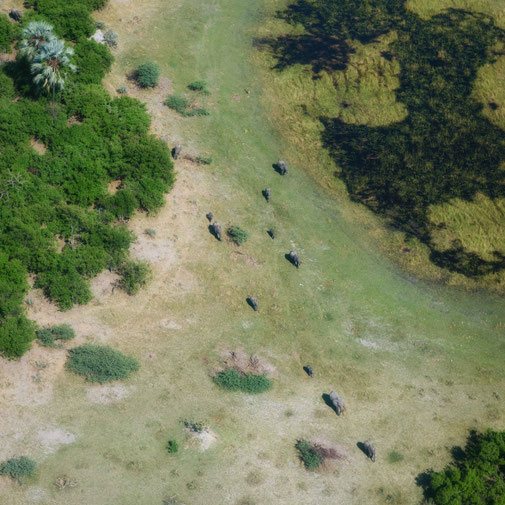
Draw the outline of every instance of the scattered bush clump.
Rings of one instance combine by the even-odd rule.
[[[109,29],[104,35],[104,40],[108,47],[113,47],[113,48],[117,47],[118,36],[117,33]]]
[[[137,360],[107,346],[88,344],[70,350],[66,366],[71,371],[77,374],[82,375],[90,382],[97,382],[102,384],[109,381],[124,379],[139,369],[139,364]]]
[[[246,242],[249,236],[249,233],[238,226],[233,226],[229,228],[228,227],[227,234],[233,242],[234,242],[238,245],[240,245]]]
[[[22,456],[18,458],[12,458],[0,464],[0,475],[8,476],[22,484],[22,479],[25,477],[30,477],[34,475],[36,470],[36,463],[32,459]]]
[[[119,283],[121,288],[125,290],[130,295],[134,295],[150,281],[150,270],[147,264],[139,261],[133,261],[129,260],[124,263],[119,270],[121,277]]]
[[[426,498],[431,500],[434,505],[487,504],[501,504],[505,495],[505,431],[498,432],[489,430],[483,434],[472,432],[468,440],[463,455],[455,462],[447,466],[442,472],[429,472],[429,479],[425,489]]]
[[[164,103],[167,106],[173,110],[186,117],[201,116],[205,116],[209,114],[207,110],[203,108],[193,108],[191,102],[187,99],[179,95],[174,94],[169,96],[168,96]]]
[[[323,458],[319,454],[315,447],[311,443],[304,439],[302,439],[296,442],[295,448],[298,450],[299,456],[304,465],[307,470],[316,470],[323,462]]]
[[[151,87],[155,87],[158,83],[160,75],[160,67],[155,63],[150,61],[140,65],[136,72],[136,79],[140,87],[145,88]]]
[[[216,374],[213,379],[216,384],[225,389],[233,391],[240,391],[253,394],[265,392],[272,387],[272,381],[264,374],[242,373],[233,368],[220,371]]]
[[[210,94],[210,91],[208,90],[208,86],[206,82],[202,80],[198,80],[200,81],[195,81],[191,83],[188,85],[188,89],[199,92],[206,95]]]
[[[73,329],[69,324],[63,324],[41,329],[36,331],[37,338],[42,345],[48,347],[59,347],[62,345],[54,342],[58,340],[63,341],[72,339],[75,337],[75,333]]]
[[[196,162],[203,165],[209,165],[211,164],[213,160],[211,156],[200,156],[196,157]]]
[[[179,448],[178,444],[176,440],[169,440],[167,443],[166,448],[168,453],[173,454],[178,452]]]

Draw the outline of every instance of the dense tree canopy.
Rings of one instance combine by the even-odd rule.
[[[37,56],[18,55],[17,61],[0,66],[0,209],[0,353],[11,356],[21,355],[34,337],[34,325],[26,319],[23,300],[28,289],[27,274],[34,274],[36,285],[63,310],[90,300],[89,280],[105,268],[121,270],[128,259],[128,247],[135,237],[123,224],[138,209],[153,213],[164,204],[163,196],[173,184],[173,167],[167,145],[149,133],[150,120],[143,103],[126,96],[111,98],[100,82],[112,63],[112,55],[107,47],[82,38],[90,32],[80,28],[93,9],[104,5],[101,1],[38,0],[35,4],[36,12],[23,16],[24,28],[36,18],[54,26],[55,36],[74,38],[75,55],[67,54],[70,63],[77,66],[77,73],[66,76],[65,89],[58,95],[59,105],[50,107],[51,93],[39,93],[33,84],[29,65]],[[113,180],[117,190],[114,194],[108,187]],[[71,9],[85,12],[83,19]]]

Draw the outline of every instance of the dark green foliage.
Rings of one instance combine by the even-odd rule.
[[[209,114],[207,110],[203,108],[193,108],[191,102],[187,99],[179,95],[175,94],[168,96],[164,103],[165,105],[174,110],[180,114],[186,117],[201,116],[205,116]]]
[[[125,290],[130,295],[134,295],[143,287],[147,284],[150,279],[150,270],[147,264],[139,261],[131,261],[131,260],[124,263],[119,270],[121,277],[119,283],[121,288]]]
[[[103,1],[40,0],[33,3],[36,11],[23,15],[23,24],[32,19],[45,19],[54,25],[58,35],[74,33],[75,61],[80,70],[67,81],[62,104],[50,107],[50,98],[34,96],[30,72],[24,59],[3,66],[0,71],[0,353],[9,356],[21,356],[35,337],[35,326],[26,319],[24,299],[28,288],[26,274],[34,275],[36,285],[63,310],[92,299],[88,281],[105,268],[123,270],[134,235],[117,222],[127,220],[138,208],[152,213],[164,204],[164,195],[173,185],[173,167],[168,145],[149,134],[150,120],[144,104],[128,96],[112,99],[100,82],[113,61],[108,47],[83,38],[90,30],[81,28],[87,21],[90,9],[103,5]],[[140,266],[126,270],[125,287],[133,291],[145,281],[145,272]],[[118,180],[121,188],[114,196],[108,193],[108,184]],[[47,152],[40,154],[29,143],[33,139],[45,146]],[[71,16],[72,9],[85,12],[85,16]],[[63,247],[59,251],[57,239]]]
[[[143,88],[154,87],[158,84],[158,82],[160,75],[160,68],[156,63],[149,61],[139,66],[136,72],[136,78],[139,86]]]
[[[37,338],[41,345],[48,347],[58,347],[62,344],[54,342],[58,340],[63,341],[72,339],[75,337],[75,333],[73,329],[69,324],[63,324],[41,329],[36,331]]]
[[[12,42],[15,40],[19,32],[19,26],[16,24],[9,21],[8,17],[4,14],[0,14],[0,53],[8,53],[12,52],[11,47]]]
[[[239,245],[240,245],[246,242],[249,236],[249,233],[238,226],[233,226],[227,229],[227,234],[233,242],[234,242]]]
[[[179,449],[178,444],[176,440],[169,440],[167,443],[166,448],[168,453],[172,454],[177,453]]]
[[[95,30],[94,23],[90,13],[93,9],[88,3],[80,0],[37,0],[35,7],[36,12],[51,22],[55,28],[55,32],[63,38],[67,40],[77,41],[83,38],[91,37]]]
[[[316,450],[311,443],[304,439],[302,439],[296,442],[295,448],[298,450],[300,460],[302,461],[304,465],[307,470],[315,470],[323,463],[323,459]]]
[[[93,40],[82,40],[75,48],[75,55],[74,60],[78,70],[72,80],[82,83],[92,83],[99,84],[109,71],[114,60],[114,58],[109,49],[106,45],[98,43]]]
[[[269,390],[272,386],[272,382],[266,375],[262,374],[242,373],[233,368],[220,371],[213,379],[216,384],[225,389],[233,391],[241,391],[247,393],[261,393]]]
[[[206,95],[210,94],[210,91],[208,90],[208,86],[206,82],[202,80],[198,80],[200,81],[195,81],[191,83],[188,85],[188,89],[199,92]]]
[[[36,462],[27,457],[23,456],[17,458],[12,458],[0,464],[0,475],[8,476],[22,484],[22,478],[26,477],[30,477],[34,475],[36,470]]]
[[[137,360],[107,346],[87,344],[70,350],[68,359],[66,365],[69,370],[77,374],[82,375],[90,382],[98,382],[102,384],[109,381],[124,379],[140,368]]]
[[[408,115],[402,122],[379,127],[345,123],[337,118],[320,118],[324,127],[323,142],[340,167],[339,175],[345,182],[352,198],[365,204],[374,211],[387,216],[396,227],[422,240],[431,250],[431,259],[437,265],[468,276],[485,275],[505,268],[505,254],[496,251],[494,260],[487,260],[455,243],[447,249],[439,250],[432,240],[432,225],[428,218],[429,207],[456,198],[470,200],[479,192],[492,199],[505,196],[502,167],[505,160],[505,133],[482,114],[482,105],[471,95],[479,68],[492,62],[503,50],[505,31],[497,27],[492,18],[481,14],[450,9],[424,20],[405,7],[405,0],[317,0],[313,2],[299,0],[280,15],[290,23],[303,25],[307,34],[267,40],[278,58],[278,69],[294,64],[310,64],[315,74],[323,70],[330,72],[345,71],[352,51],[351,41],[372,42],[380,35],[393,31],[398,35],[383,58],[396,58],[400,65],[400,85],[396,92],[397,101],[405,105]]]
[[[449,465],[441,472],[429,472],[427,482],[425,486],[425,496],[437,505],[503,505],[505,496],[505,432],[489,431],[483,434],[472,433],[469,437],[465,451],[457,461]]]

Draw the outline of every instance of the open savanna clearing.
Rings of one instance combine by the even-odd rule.
[[[185,505],[417,504],[422,498],[415,476],[429,468],[441,469],[450,458],[450,448],[464,443],[470,429],[505,429],[504,313],[502,299],[486,294],[473,295],[423,283],[397,270],[376,246],[376,236],[382,233],[378,219],[344,197],[330,198],[311,177],[319,160],[331,166],[327,156],[316,147],[310,152],[286,134],[281,102],[273,107],[273,77],[252,45],[280,2],[227,0],[113,0],[95,16],[120,34],[115,66],[106,83],[111,92],[126,84],[130,94],[146,102],[153,119],[153,131],[172,145],[183,143],[183,155],[212,156],[212,165],[198,165],[183,157],[176,162],[177,182],[157,216],[138,215],[128,224],[138,237],[132,255],[152,262],[153,282],[133,298],[112,288],[115,278],[105,271],[93,281],[94,301],[62,314],[34,289],[29,316],[41,324],[68,322],[78,333],[74,343],[105,343],[139,359],[141,369],[125,382],[103,386],[91,385],[64,370],[65,351],[36,346],[18,361],[2,362],[0,381],[0,461],[15,455],[28,455],[38,461],[38,474],[21,486],[4,478],[0,480],[1,505],[45,504],[50,505],[160,505],[170,497]],[[210,380],[227,350],[256,354],[270,363],[275,386],[261,395],[223,392]],[[321,472],[307,472],[297,458],[295,442],[301,438],[320,439],[343,447],[347,459]],[[169,92],[185,93],[188,82],[205,79],[212,93],[201,101],[211,115],[186,119],[162,105]],[[158,62],[163,73],[159,88],[140,92],[126,75],[148,58]],[[251,234],[242,247],[212,238],[205,215],[210,210],[223,226],[238,225]],[[338,418],[321,397],[335,389],[347,402],[346,414]],[[188,437],[182,420],[205,423],[211,430],[201,441]],[[377,450],[376,464],[369,462],[356,444],[370,438]],[[282,178],[271,166],[280,156],[289,162],[289,174]],[[283,256],[291,250],[298,252],[303,263],[298,271]],[[168,454],[165,448],[168,439],[176,439],[181,447],[179,454]],[[245,301],[248,296],[257,296],[260,310],[254,313]],[[54,483],[65,475],[73,485],[61,490]],[[260,195],[265,186],[273,190],[270,204]],[[316,374],[311,380],[303,371],[302,366],[311,364]],[[392,451],[404,456],[400,463],[388,456]],[[266,234],[269,228],[276,230],[275,241]]]

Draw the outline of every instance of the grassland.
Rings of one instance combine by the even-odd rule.
[[[93,283],[96,299],[88,306],[60,313],[33,290],[30,316],[42,324],[68,322],[76,329],[75,345],[102,342],[140,359],[140,370],[125,383],[103,390],[63,371],[64,351],[37,347],[17,362],[1,362],[0,460],[25,453],[39,462],[39,474],[23,486],[0,479],[1,504],[94,505],[161,505],[164,498],[173,497],[185,505],[350,504],[410,504],[422,499],[414,477],[429,467],[440,468],[449,459],[451,446],[463,444],[470,428],[505,428],[502,404],[505,393],[503,300],[487,294],[476,296],[419,281],[397,270],[375,245],[385,236],[378,219],[347,199],[341,186],[329,197],[309,175],[331,161],[313,140],[318,126],[306,117],[297,136],[286,118],[298,118],[292,93],[325,93],[324,83],[308,83],[300,73],[273,75],[251,41],[265,30],[281,28],[269,18],[281,2],[221,0],[148,1],[112,2],[98,17],[120,34],[115,66],[107,84],[112,94],[123,84],[149,104],[154,131],[172,145],[181,140],[186,154],[213,156],[212,166],[202,166],[183,159],[177,163],[178,180],[163,209],[155,216],[137,215],[129,224],[139,237],[132,253],[153,263],[153,283],[133,298],[111,289],[107,272]],[[275,366],[273,390],[254,397],[220,390],[210,379],[226,349],[256,353]],[[345,446],[348,460],[322,473],[308,473],[297,459],[297,438],[320,438]],[[162,105],[167,93],[186,93],[186,84],[203,78],[212,94],[204,100],[210,116],[184,119]],[[163,79],[158,90],[138,91],[127,81],[126,74],[147,58],[161,64]],[[251,233],[246,245],[217,242],[208,232],[205,213],[211,210],[225,228],[236,224]],[[205,452],[186,439],[182,419],[207,423],[218,438]],[[347,400],[347,413],[338,419],[320,397],[334,388]],[[370,438],[377,448],[377,463],[368,462],[355,443]],[[271,167],[280,156],[290,163],[289,175],[281,178]],[[291,248],[299,252],[303,263],[298,271],[283,258]],[[176,456],[164,450],[168,439],[177,439],[181,448]],[[54,481],[65,475],[76,485],[59,491]],[[255,314],[244,300],[251,295],[258,297],[261,309]],[[268,205],[259,192],[268,185],[273,191]],[[309,380],[301,368],[310,363],[316,376]],[[265,232],[272,227],[278,232],[273,242]],[[392,100],[384,91],[384,110]],[[153,237],[144,233],[147,228],[157,231]],[[335,183],[329,172],[328,185]]]

